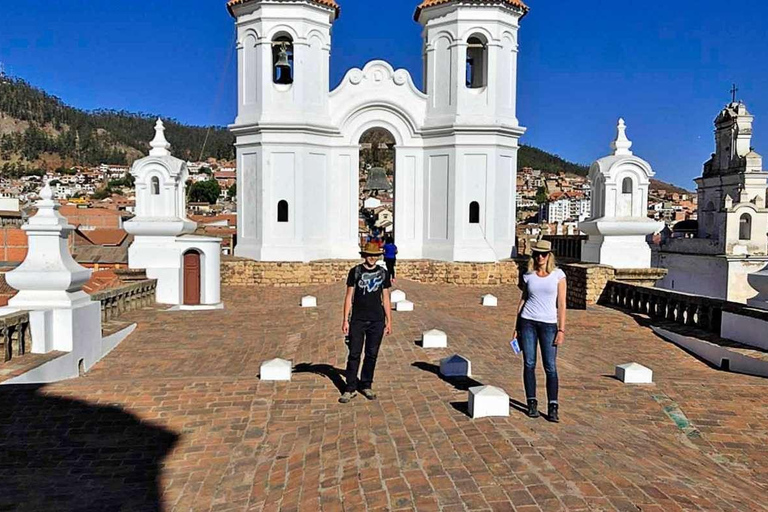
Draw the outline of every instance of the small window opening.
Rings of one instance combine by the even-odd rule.
[[[277,222],[289,222],[289,206],[287,200],[282,200],[278,202],[277,209]]]
[[[471,36],[467,41],[466,74],[466,88],[481,88],[486,86],[487,82],[487,45],[479,36]]]
[[[633,185],[632,180],[630,177],[625,177],[622,182],[622,193],[625,194],[632,194]]]
[[[154,195],[159,195],[160,193],[160,187],[159,178],[157,177],[152,177],[151,180],[151,194]]]
[[[292,84],[294,77],[294,48],[292,40],[289,36],[284,35],[275,38],[272,43],[273,69],[273,82],[277,84]]]
[[[748,214],[744,214],[740,217],[739,230],[739,240],[751,240],[751,216]]]
[[[476,224],[480,224],[480,206],[478,202],[474,201],[469,204],[469,223]]]

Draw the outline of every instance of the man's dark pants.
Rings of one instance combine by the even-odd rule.
[[[365,355],[362,371],[359,381],[360,389],[370,389],[372,385],[378,353],[383,336],[385,325],[385,321],[365,321],[353,320],[350,324],[348,337],[349,341],[349,352],[345,374],[346,380],[346,391],[350,392],[358,390],[358,371],[363,348]]]

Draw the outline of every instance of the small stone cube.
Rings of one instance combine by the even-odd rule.
[[[393,290],[390,294],[390,300],[393,304],[406,300],[406,293],[400,290]]]
[[[395,304],[395,310],[398,311],[413,311],[414,309],[414,304],[410,301],[406,300],[403,300],[396,303]]]
[[[487,385],[473,387],[469,389],[468,398],[468,410],[469,414],[473,419],[478,418],[496,416],[504,417],[509,416],[509,396],[501,389],[497,387]]]
[[[491,294],[487,294],[482,297],[482,305],[486,307],[496,307],[498,303],[498,298]]]
[[[317,301],[316,297],[309,295],[311,296],[308,296],[302,297],[301,302],[301,307],[304,308],[313,308],[317,307]]]
[[[455,353],[454,355],[444,358],[440,362],[440,374],[446,377],[471,377],[471,362],[466,358]]]
[[[436,329],[432,329],[423,333],[422,342],[422,348],[447,348],[447,336],[445,332]]]
[[[292,366],[292,362],[284,359],[276,358],[262,363],[260,370],[260,379],[266,381],[291,381]]]
[[[651,369],[637,363],[633,362],[628,364],[617,365],[615,369],[615,375],[617,379],[627,384],[648,384],[653,383],[653,373]]]

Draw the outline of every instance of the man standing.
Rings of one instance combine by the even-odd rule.
[[[383,251],[374,242],[368,242],[360,253],[364,261],[350,270],[347,280],[347,289],[344,303],[342,331],[349,338],[349,351],[345,373],[346,379],[346,389],[338,401],[346,404],[356,396],[358,388],[358,372],[361,356],[364,350],[365,357],[359,382],[360,391],[368,400],[376,400],[376,395],[372,388],[375,367],[382,337],[391,333],[391,311],[390,294],[391,282],[387,270],[376,264]]]

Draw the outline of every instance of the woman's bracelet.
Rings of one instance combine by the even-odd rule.
[[[557,332],[561,332],[565,334],[565,330],[563,329],[558,329]]]

